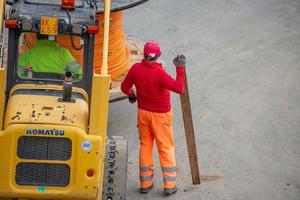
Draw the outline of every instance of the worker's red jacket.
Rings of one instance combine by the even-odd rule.
[[[121,91],[130,96],[135,92],[132,88],[133,85],[135,85],[137,92],[137,96],[138,108],[152,112],[164,113],[170,111],[171,107],[170,98],[170,91],[181,94],[183,93],[185,85],[185,66],[177,66],[176,69],[177,75],[175,80],[169,75],[165,71],[160,63],[154,62],[150,62],[143,60],[142,62],[134,64],[128,73],[121,85]]]

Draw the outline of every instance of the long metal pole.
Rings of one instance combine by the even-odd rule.
[[[199,184],[201,183],[198,162],[197,150],[196,146],[194,130],[193,124],[191,107],[189,94],[188,83],[186,73],[185,74],[186,85],[185,92],[180,96],[181,102],[182,112],[184,124],[186,140],[187,144],[189,160],[191,173],[192,177],[192,181],[194,185]]]
[[[105,0],[104,3],[104,29],[103,46],[103,55],[102,60],[101,75],[107,75],[108,73],[108,51],[109,37],[110,13],[111,4],[111,0]]]

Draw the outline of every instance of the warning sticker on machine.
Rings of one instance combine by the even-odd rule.
[[[38,192],[43,193],[45,192],[45,187],[43,186],[39,186],[38,188]]]
[[[92,145],[90,141],[88,140],[86,140],[82,142],[81,147],[84,151],[89,152],[91,151],[92,147]]]

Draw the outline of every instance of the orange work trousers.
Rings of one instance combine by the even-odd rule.
[[[153,155],[153,144],[155,139],[159,155],[159,158],[163,174],[163,178],[164,188],[172,188],[176,186],[176,164],[174,148],[173,131],[173,116],[172,111],[165,113],[160,113],[150,112],[145,110],[139,109],[138,111],[137,124],[139,132],[140,142],[140,152],[139,156],[140,166],[140,176],[141,188],[145,188],[150,187],[153,183],[154,172]]]

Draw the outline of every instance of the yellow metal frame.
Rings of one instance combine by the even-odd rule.
[[[106,138],[107,131],[108,115],[109,90],[110,80],[110,76],[104,76],[95,74],[93,77],[93,85],[91,101],[90,118],[89,134],[94,135],[98,135],[104,138]]]
[[[105,76],[99,75],[94,74],[93,79],[93,84],[91,101],[90,114],[90,119],[89,134],[91,135],[95,135],[100,136],[103,140],[103,145],[101,149],[101,152],[105,152],[107,131],[108,117],[108,111],[109,93],[110,77],[109,75]],[[100,194],[102,194],[102,188],[104,176],[104,170],[101,170],[100,173],[101,173],[99,181],[99,185],[101,186],[99,190]],[[101,163],[100,162],[101,168],[102,169],[104,169],[105,158],[104,156],[103,159]],[[102,196],[99,196],[98,200],[102,200]]]
[[[95,74],[93,76],[92,91],[91,100],[90,119],[89,130],[89,134],[94,135],[98,135],[102,137],[106,140],[107,129],[108,117],[109,95],[110,80],[110,76],[108,73],[108,55],[109,33],[109,24],[110,14],[111,0],[105,0],[104,5],[104,26],[103,53],[103,57],[101,71],[101,75]]]
[[[108,73],[108,55],[109,33],[109,24],[110,14],[111,0],[104,0],[104,26],[103,49],[103,55],[101,71],[101,75],[95,74],[93,75],[92,92],[91,102],[90,117],[89,134],[94,135],[98,135],[106,139],[107,130],[108,116],[109,94],[110,80],[110,76]]]
[[[110,76],[108,73],[108,55],[109,33],[109,26],[110,16],[111,0],[104,0],[104,25],[103,48],[103,53],[101,71],[101,75],[95,74],[93,75],[92,94],[91,101],[90,118],[89,135],[99,135],[103,140],[104,144],[102,147],[101,151],[105,153],[106,140],[108,119],[109,97],[110,80]],[[103,184],[104,174],[104,170],[100,171],[101,175],[99,181],[100,186],[104,185]],[[105,160],[103,160],[101,168],[103,169]],[[98,196],[98,200],[102,200],[102,196]],[[100,189],[102,195],[102,186]]]

